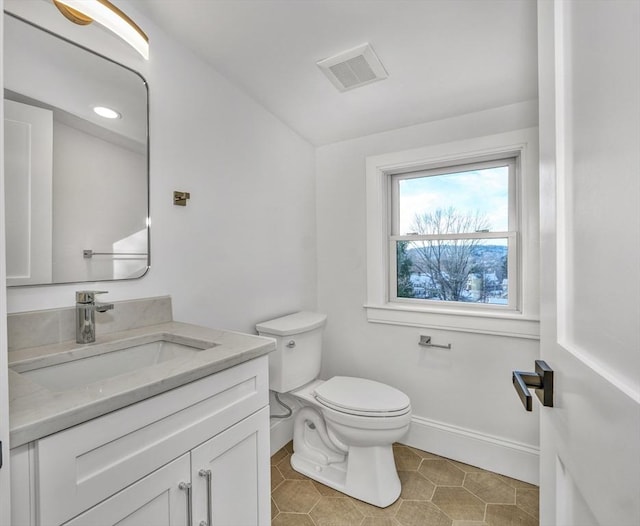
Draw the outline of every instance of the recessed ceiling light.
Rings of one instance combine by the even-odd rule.
[[[96,106],[92,109],[96,114],[104,118],[111,119],[116,119],[121,118],[121,114],[118,112],[110,108],[101,106]]]

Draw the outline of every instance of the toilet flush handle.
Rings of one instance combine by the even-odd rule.
[[[285,345],[289,348],[293,348],[297,345],[296,344],[295,340],[291,340]]]

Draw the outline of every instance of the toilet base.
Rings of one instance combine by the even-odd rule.
[[[339,491],[345,493],[345,488],[347,465],[346,461],[329,465],[323,465],[305,458],[298,453],[294,453],[291,458],[290,462],[293,469],[298,472],[307,476],[310,478]]]
[[[401,484],[396,469],[391,445],[371,447],[350,447],[345,461],[326,464],[312,460],[299,453],[294,452],[291,459],[291,465],[293,469],[327,486],[360,500],[381,508],[387,507],[397,500],[401,491]]]

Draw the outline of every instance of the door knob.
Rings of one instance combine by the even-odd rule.
[[[545,407],[553,407],[553,371],[543,360],[535,360],[535,372],[529,372],[513,371],[512,376],[513,385],[524,406],[527,411],[532,411],[532,397],[528,388],[534,388],[538,397]]]

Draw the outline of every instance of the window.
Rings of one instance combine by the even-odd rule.
[[[365,306],[368,322],[451,330],[534,339],[539,339],[539,304],[538,135],[537,127],[507,132],[368,157],[366,163],[367,247],[367,295]]]
[[[437,303],[443,306],[452,305],[515,310],[517,306],[517,238],[518,226],[515,194],[517,157],[445,167],[391,175],[390,207],[391,211],[389,293],[392,302]]]

